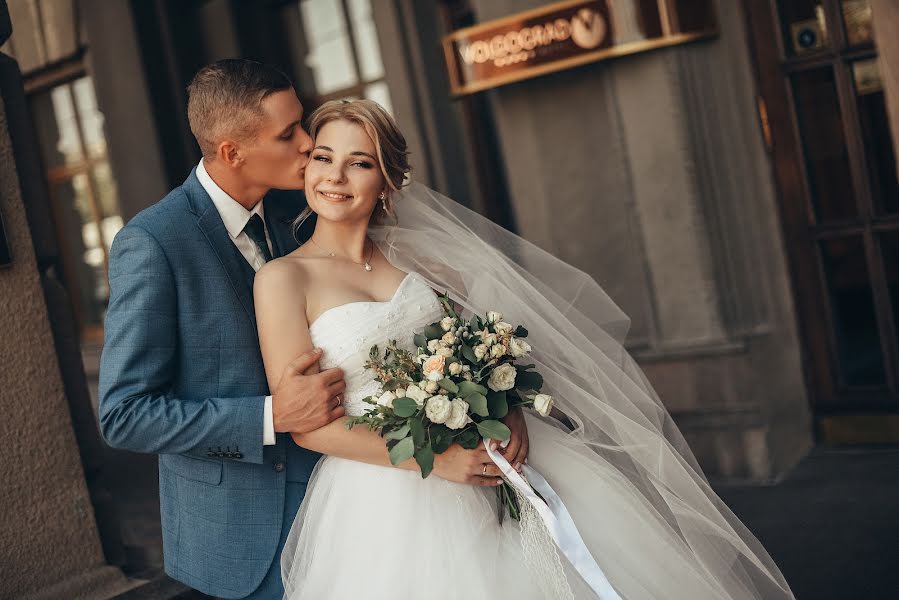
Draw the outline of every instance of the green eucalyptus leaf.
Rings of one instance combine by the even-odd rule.
[[[422,478],[426,478],[433,471],[434,457],[434,453],[430,445],[426,444],[413,454],[420,468]]]
[[[494,439],[502,441],[509,439],[511,436],[511,432],[506,425],[499,421],[495,420],[485,420],[477,424],[477,429],[481,436],[486,439]]]
[[[393,411],[397,416],[405,418],[413,416],[419,409],[418,404],[412,398],[404,397],[393,400]]]
[[[426,436],[424,426],[418,418],[413,418],[408,421],[408,423],[415,447],[421,446],[424,442]]]
[[[442,337],[445,333],[442,328],[438,324],[434,323],[425,327],[424,334],[428,340],[438,339]]]
[[[458,387],[450,378],[446,377],[438,382],[439,387],[451,393],[455,394],[459,391]]]
[[[490,414],[488,408],[487,398],[482,394],[477,392],[474,392],[465,398],[468,403],[472,411],[473,412],[482,417],[488,417]]]
[[[509,406],[506,391],[501,391],[497,392],[491,391],[487,396],[488,407],[490,416],[499,420],[508,414]]]
[[[477,364],[478,360],[471,346],[467,344],[462,344],[462,353],[463,357],[473,364]]]
[[[456,440],[464,449],[475,449],[481,442],[481,436],[476,428],[468,428],[461,433]]]
[[[516,329],[514,333],[516,337],[524,338],[528,336],[528,330],[522,326],[519,325]]]
[[[389,454],[391,462],[394,466],[398,466],[403,462],[413,457],[414,451],[414,444],[411,437],[406,437],[395,444],[390,450]]]
[[[448,429],[444,426],[433,426],[430,428],[431,434],[431,444],[434,454],[440,454],[446,451],[453,441]]]
[[[463,398],[465,398],[474,393],[478,393],[484,395],[488,394],[488,389],[472,381],[465,380],[458,383],[458,395]]]
[[[526,371],[522,370],[517,372],[515,383],[516,388],[538,390],[543,386],[543,377],[537,371]]]
[[[410,428],[408,424],[405,424],[400,427],[389,432],[383,436],[387,439],[396,440],[400,440],[406,437],[410,433]]]
[[[419,347],[426,348],[428,339],[424,334],[416,334],[413,336],[413,340],[416,346]]]

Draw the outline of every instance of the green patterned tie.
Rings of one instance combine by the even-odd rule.
[[[244,231],[255,244],[267,263],[273,259],[267,243],[265,235],[265,226],[263,220],[258,214],[254,214],[245,226]]]

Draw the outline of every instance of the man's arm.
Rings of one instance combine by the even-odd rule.
[[[239,450],[244,461],[262,463],[264,394],[257,397],[189,399],[172,397],[171,390],[178,348],[178,321],[175,279],[167,258],[155,238],[142,228],[130,225],[120,231],[112,245],[109,263],[110,299],[105,326],[105,342],[101,361],[99,415],[101,432],[109,445],[138,452],[153,453],[187,453],[205,458],[209,451]]]

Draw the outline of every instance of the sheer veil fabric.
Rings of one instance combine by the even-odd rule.
[[[447,294],[466,311],[482,314],[489,310],[501,311],[508,322],[526,326],[533,351],[529,359],[545,378],[544,392],[552,394],[570,423],[528,417],[532,439],[530,463],[547,479],[568,508],[589,549],[622,598],[664,598],[793,599],[787,582],[762,546],[714,493],[673,421],[623,344],[630,321],[591,277],[439,193],[413,181],[395,194],[395,221],[370,227],[370,235],[388,261],[403,271],[414,272],[433,289]],[[293,577],[302,577],[302,562],[293,557],[320,551],[299,543],[300,529],[330,527],[329,523],[301,523],[325,514],[305,501],[282,555],[282,573],[288,591]],[[448,547],[444,560],[454,561],[452,547]],[[335,524],[331,536],[347,530]]]
[[[572,450],[585,459],[617,470],[636,501],[650,508],[656,523],[696,568],[724,598],[793,598],[787,582],[762,546],[712,490],[685,441],[642,372],[623,345],[631,321],[590,276],[439,193],[413,181],[395,196],[395,222],[371,228],[371,236],[387,259],[400,270],[417,272],[436,290],[445,292],[467,311],[483,314],[488,310],[500,310],[508,322],[524,324],[529,331],[533,362],[545,379],[544,391],[555,396],[557,407],[568,416],[575,429],[566,434]]]

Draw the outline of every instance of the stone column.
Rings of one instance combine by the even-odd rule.
[[[57,351],[57,342],[50,321],[29,220],[23,201],[23,183],[18,174],[35,170],[18,167],[10,136],[11,124],[7,119],[7,103],[22,94],[8,94],[14,85],[22,92],[14,61],[0,54],[0,82],[4,101],[0,111],[0,213],[13,263],[0,271],[0,415],[0,437],[4,446],[0,470],[0,505],[4,511],[0,524],[0,598],[106,598],[132,587],[120,570],[107,564],[85,476]],[[0,5],[0,44],[8,38],[10,30],[4,1]]]

